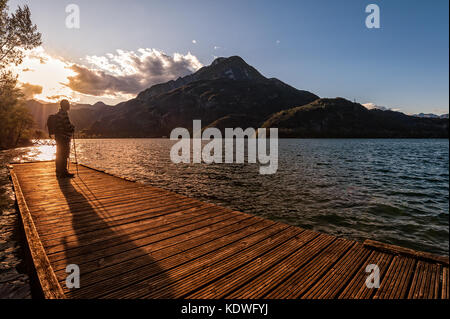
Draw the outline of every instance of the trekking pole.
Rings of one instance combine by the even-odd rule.
[[[77,174],[79,177],[78,164],[77,156],[76,147],[75,138],[75,134],[73,131],[73,143],[74,149],[75,161]]]

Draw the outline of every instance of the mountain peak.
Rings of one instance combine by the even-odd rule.
[[[228,57],[218,57],[212,62],[210,66],[213,66],[224,63],[243,64],[248,66],[248,64],[239,56],[232,56]]]
[[[223,57],[219,57],[215,59],[211,64],[211,66],[217,65],[224,62],[227,58]]]
[[[241,57],[237,56],[232,56],[227,58],[223,57],[216,58],[211,65],[202,68],[192,75],[200,80],[212,80],[216,79],[225,78],[235,80],[262,80],[266,78],[260,74],[257,70],[245,62]]]
[[[109,105],[105,104],[103,101],[99,101],[97,102],[91,106],[95,108],[99,108],[104,107]]]
[[[195,81],[204,80],[230,79],[233,80],[267,80],[263,75],[258,72],[255,68],[249,65],[240,56],[233,56],[229,57],[218,57],[208,66],[203,67],[194,73],[183,77],[163,83],[154,85],[150,88],[138,94],[137,99],[142,100],[146,100],[154,96],[165,93],[172,90],[188,84]]]

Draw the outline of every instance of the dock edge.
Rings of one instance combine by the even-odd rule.
[[[23,228],[26,238],[30,254],[33,261],[33,266],[35,270],[45,299],[64,299],[66,298],[62,288],[59,283],[42,244],[40,238],[25,200],[19,183],[16,175],[13,169],[9,166],[9,171],[14,188],[15,196],[22,222]]]

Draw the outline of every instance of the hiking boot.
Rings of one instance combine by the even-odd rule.
[[[65,172],[64,173],[58,174],[57,173],[57,178],[74,178],[75,175],[73,173]]]

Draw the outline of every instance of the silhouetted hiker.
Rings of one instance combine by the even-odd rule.
[[[56,173],[58,178],[70,178],[74,176],[74,174],[69,173],[67,169],[67,160],[70,154],[70,147],[71,137],[74,131],[74,127],[71,123],[68,116],[68,112],[70,108],[70,104],[68,100],[65,99],[60,102],[60,107],[59,111],[55,116],[55,138],[57,147],[56,150]]]

